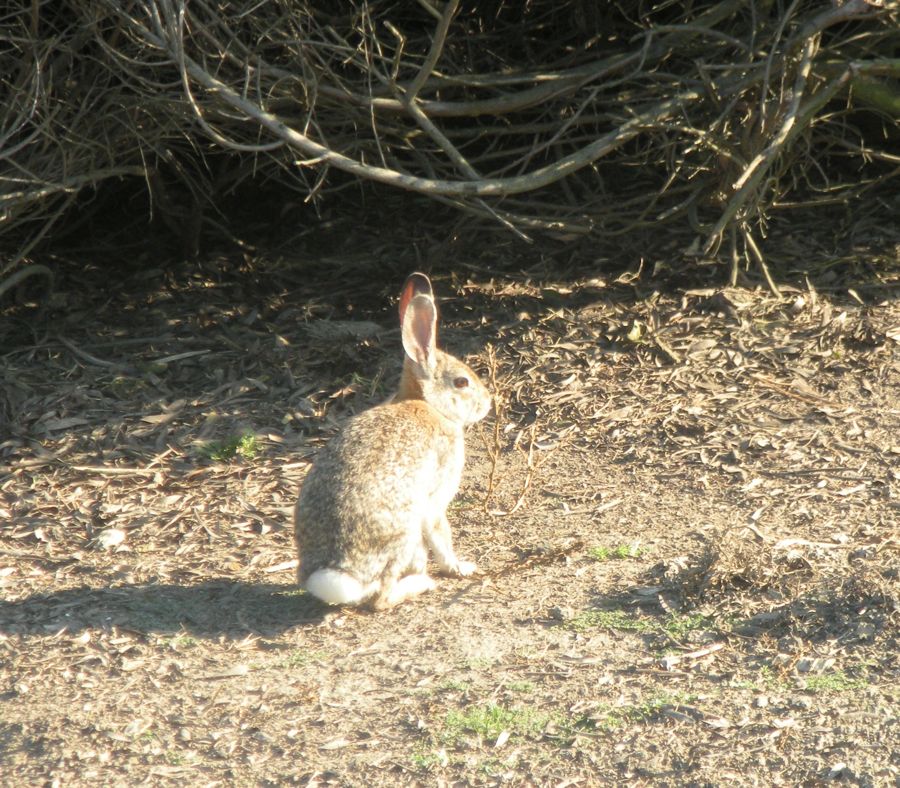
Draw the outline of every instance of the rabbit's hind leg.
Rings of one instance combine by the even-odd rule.
[[[418,545],[413,553],[412,559],[402,574],[404,575],[417,574],[427,574],[428,551],[423,541]]]
[[[436,588],[435,582],[429,575],[423,573],[419,574],[410,574],[398,579],[385,581],[379,594],[372,600],[372,610],[383,610],[394,606],[413,597]]]

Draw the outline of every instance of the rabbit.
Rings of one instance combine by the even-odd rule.
[[[436,347],[437,312],[430,281],[423,273],[412,273],[404,285],[399,306],[402,342],[405,354],[400,384],[391,399],[351,418],[336,437],[318,455],[303,484],[294,512],[295,537],[299,555],[298,581],[304,589],[329,605],[368,606],[375,610],[386,609],[436,587],[426,570],[429,548],[442,574],[465,577],[476,571],[475,563],[460,560],[454,553],[446,509],[457,492],[464,463],[464,428],[485,418],[493,403],[487,388],[467,365]]]

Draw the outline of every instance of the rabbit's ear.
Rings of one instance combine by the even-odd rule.
[[[433,298],[432,288],[429,278],[424,274],[417,272],[413,272],[407,279],[402,290],[399,305],[399,315],[401,328],[404,324],[406,311],[411,300],[415,296],[421,294]]]
[[[433,371],[436,361],[436,336],[437,310],[432,296],[420,293],[412,297],[409,301],[403,315],[402,332],[402,340],[404,349],[408,357],[425,370]]]

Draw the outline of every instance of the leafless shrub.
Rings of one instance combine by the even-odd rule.
[[[889,59],[900,20],[896,5],[869,0],[827,4],[756,4],[727,0],[705,6],[541,0],[525,4],[419,0],[417,4],[360,0],[348,4],[272,0],[255,3],[159,0],[144,3],[74,0],[48,7],[34,0],[0,16],[0,92],[0,232],[14,240],[16,252],[0,267],[0,280],[27,259],[37,244],[72,218],[73,202],[111,179],[145,178],[158,210],[167,209],[160,168],[177,173],[198,204],[236,190],[250,178],[277,178],[315,201],[339,185],[331,170],[409,190],[503,224],[521,237],[540,230],[567,237],[625,234],[671,223],[687,228],[694,255],[713,260],[726,239],[735,278],[741,265],[755,264],[768,276],[761,244],[771,213],[797,204],[845,202],[898,172],[900,160],[875,142],[895,135],[897,62]],[[871,107],[875,131],[856,128],[850,109]],[[838,165],[845,160],[876,163],[849,176]]]

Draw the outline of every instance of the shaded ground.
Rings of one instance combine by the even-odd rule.
[[[335,278],[335,269],[215,261],[182,269],[146,271],[110,291],[101,271],[70,276],[31,338],[16,306],[7,311],[1,411],[8,419],[0,449],[0,783],[77,785],[194,784],[283,785],[451,784],[816,785],[832,780],[861,785],[895,785],[900,777],[900,311],[896,256],[880,267],[886,280],[857,299],[845,292],[787,291],[782,302],[749,290],[653,290],[652,283],[527,274],[436,276],[448,349],[469,357],[501,394],[498,419],[472,431],[464,487],[451,512],[459,553],[483,570],[474,579],[440,581],[438,591],[383,615],[327,610],[294,589],[289,512],[311,456],[347,415],[383,397],[398,374],[400,355],[392,302],[404,273]]]

